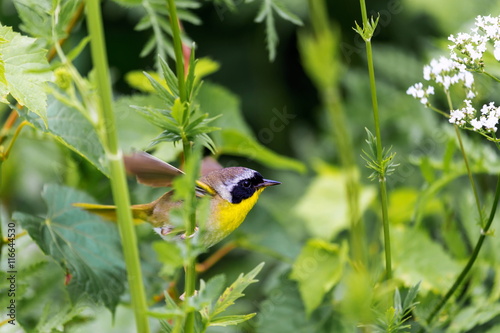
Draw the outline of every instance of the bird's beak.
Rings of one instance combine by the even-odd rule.
[[[263,188],[267,187],[281,184],[281,182],[276,181],[272,180],[264,179],[262,183],[257,186],[259,188]]]

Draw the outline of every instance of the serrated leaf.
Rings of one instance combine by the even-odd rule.
[[[266,43],[269,54],[269,60],[272,61],[276,58],[276,50],[279,40],[278,35],[276,29],[274,17],[274,11],[276,11],[280,17],[286,20],[298,25],[302,25],[302,21],[295,15],[288,10],[283,3],[278,0],[263,0],[259,9],[259,11],[254,21],[259,23],[265,21],[266,31]]]
[[[305,172],[306,168],[304,164],[298,161],[275,153],[258,142],[251,130],[245,122],[242,114],[239,98],[221,86],[209,83],[205,83],[201,88],[197,98],[203,112],[207,112],[210,117],[221,116],[213,121],[212,125],[216,127],[222,128],[222,130],[215,132],[211,135],[216,145],[219,154],[224,154],[247,157],[255,160],[267,166],[277,168],[292,170],[299,172]],[[290,120],[285,119],[282,124],[287,125],[285,122]]]
[[[22,20],[21,29],[30,35],[42,39],[46,47],[52,45],[60,39],[67,37],[66,29],[75,12],[80,4],[80,1],[70,0],[50,1],[52,0],[17,0],[13,2],[19,15]]]
[[[304,220],[306,228],[312,236],[326,240],[330,240],[343,230],[349,227],[350,220],[348,198],[346,190],[346,175],[340,170],[325,165],[319,170],[317,175],[296,206],[295,209],[296,214]],[[359,204],[359,217],[368,208],[376,196],[376,189],[372,186],[363,186],[360,191]]]
[[[27,120],[37,128],[51,135],[62,144],[87,160],[105,175],[108,175],[108,170],[105,164],[105,155],[104,150],[93,125],[77,110],[57,100],[53,95],[49,95],[47,112],[48,120],[48,129],[44,126],[41,119],[35,116],[28,114],[24,114]]]
[[[47,51],[43,49],[36,43],[36,39],[24,36],[12,30],[12,28],[0,25],[0,37],[3,41],[0,45],[0,94],[0,102],[8,102],[5,98],[7,93],[14,97],[19,104],[25,106],[40,117],[47,127],[47,116],[46,111],[47,105],[46,82],[53,79],[53,74],[49,70],[49,65],[45,56]]]
[[[63,269],[68,271],[71,277],[68,287],[69,295],[73,302],[77,302],[81,297],[87,297],[98,303],[102,303],[113,312],[124,289],[124,283],[126,275],[117,228],[112,224],[103,222],[100,218],[72,206],[73,202],[93,202],[92,198],[83,193],[70,188],[56,185],[46,185],[42,193],[42,197],[47,204],[48,210],[45,218],[17,212],[13,214],[13,220],[20,222],[23,227],[44,253],[52,257]]]
[[[289,10],[281,1],[277,0],[272,0],[272,5],[273,9],[277,12],[279,16],[286,20],[295,24],[296,25],[301,26],[304,24],[303,23],[300,18],[291,12]]]
[[[160,96],[167,104],[167,106],[171,106],[174,103],[175,99],[171,89],[168,84],[166,85],[157,80],[151,75],[148,73],[144,72],[144,74],[148,79],[154,89],[154,92],[159,94],[159,98]]]
[[[339,281],[342,275],[344,267],[348,259],[347,250],[348,252],[347,244],[343,243],[342,247],[325,241],[320,239],[310,239],[304,247],[295,262],[293,266],[290,278],[298,282],[299,286],[299,290],[304,303],[307,315],[310,315],[321,303],[325,294],[331,290]]]
[[[216,318],[210,322],[209,326],[224,326],[237,325],[248,320],[252,318],[257,314],[255,313],[251,313],[249,314],[243,315],[239,315],[223,316]]]
[[[235,282],[231,286],[227,288],[224,292],[219,298],[214,306],[213,311],[210,312],[210,318],[215,318],[219,314],[226,310],[229,306],[233,305],[236,300],[241,297],[244,296],[243,291],[251,284],[257,282],[257,280],[253,280],[263,267],[265,263],[261,263],[250,272],[246,274],[241,274]]]
[[[189,303],[195,311],[199,311],[204,319],[210,319],[209,316],[215,303],[223,290],[226,279],[224,275],[220,274],[213,277],[205,283],[202,279],[200,285],[200,289],[197,295],[194,296],[189,299]]]
[[[53,302],[47,302],[44,307],[43,312],[39,321],[35,329],[36,332],[41,333],[51,333],[55,331],[64,332],[65,328],[65,324],[69,322],[79,315],[85,310],[85,306],[78,304],[74,306],[67,305],[61,308],[54,309],[54,305]]]

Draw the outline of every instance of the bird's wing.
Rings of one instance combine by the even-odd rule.
[[[163,187],[170,186],[174,178],[184,174],[181,170],[145,152],[137,152],[123,157],[126,171],[136,176],[138,182],[142,184],[154,187]]]

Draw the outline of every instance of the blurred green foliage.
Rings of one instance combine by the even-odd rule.
[[[245,223],[224,242],[235,242],[237,247],[201,276],[208,288],[219,289],[216,275],[223,274],[232,282],[264,261],[266,265],[226,316],[257,313],[253,319],[234,327],[210,327],[207,332],[366,332],[358,324],[370,325],[383,318],[387,325],[403,319],[415,330],[451,284],[469,256],[481,230],[473,198],[451,125],[405,94],[409,85],[421,80],[422,66],[432,57],[446,53],[447,36],[467,28],[477,15],[500,15],[500,4],[490,1],[432,1],[410,0],[369,1],[368,15],[381,14],[373,42],[383,140],[396,151],[398,167],[389,178],[389,212],[393,241],[394,281],[382,282],[383,260],[379,202],[361,154],[365,146],[365,128],[373,127],[364,44],[351,27],[361,18],[357,1],[327,1],[333,29],[339,33],[339,87],[361,181],[360,214],[365,225],[368,266],[357,271],[349,264],[349,227],[346,218],[345,172],[339,168],[340,160],[332,125],[298,54],[298,36],[311,26],[306,1],[180,1],[186,41],[195,41],[197,58],[209,58],[219,65],[207,71],[197,99],[202,111],[212,117],[223,114],[211,124],[222,129],[211,134],[219,161],[225,166],[243,165],[257,169],[266,177],[283,181],[281,186],[265,192]],[[77,292],[98,293],[119,278],[123,263],[118,254],[95,247],[96,240],[74,235],[79,219],[95,219],[78,211],[60,211],[74,216],[70,225],[59,225],[49,206],[77,201],[112,203],[99,134],[75,105],[71,108],[53,95],[72,94],[65,85],[45,91],[28,90],[38,96],[50,95],[45,109],[43,100],[28,106],[31,112],[22,114],[33,126],[25,126],[6,160],[1,162],[1,220],[4,238],[7,223],[14,217],[29,234],[16,239],[19,282],[17,286],[18,321],[26,331],[51,332],[103,331],[110,332],[133,332],[129,293],[120,290],[106,303],[103,296],[78,298],[72,285],[83,275],[92,273],[93,265],[107,266],[110,275],[100,288],[92,278]],[[121,147],[125,151],[145,149],[163,130],[149,122],[130,106],[160,109],[166,104],[140,78],[129,73],[152,72],[161,67],[157,53],[171,58],[167,11],[156,10],[162,1],[145,1],[152,6],[145,9],[139,1],[103,1],[107,47],[116,99],[115,108]],[[487,237],[485,247],[468,279],[438,319],[432,332],[497,332],[500,328],[500,246],[497,237]],[[137,227],[147,295],[152,313],[166,311],[162,296],[172,280],[182,281],[182,262],[172,255],[179,249],[163,242],[146,226]],[[50,80],[48,73],[39,70],[47,65],[40,55],[41,47],[49,48],[54,42],[53,32],[45,29],[52,12],[34,21],[32,8],[43,1],[0,1],[0,21],[7,36],[16,36],[20,44],[32,37],[44,39],[27,51],[33,71],[18,82]],[[492,205],[494,176],[500,171],[498,153],[490,143],[469,132],[463,138],[485,211]],[[72,258],[75,253],[56,246],[68,234],[68,243],[84,246],[98,253],[89,266]],[[132,203],[148,202],[158,197],[164,190],[147,188],[130,180]],[[72,60],[75,67],[92,86],[91,66],[87,47]],[[154,153],[168,162],[177,159],[181,147],[161,142]],[[84,26],[79,22],[62,48],[69,54],[86,35]],[[115,226],[98,221],[92,231],[109,241],[118,239]],[[497,85],[482,80],[480,88],[485,101],[499,101]],[[0,295],[7,294],[5,242],[1,254]],[[404,304],[420,281],[417,304],[407,319]],[[0,75],[0,94],[8,92],[21,103],[25,99],[18,87],[5,85]],[[215,309],[215,291],[208,296],[200,292],[198,308]],[[3,125],[12,109],[1,103],[0,116]],[[68,19],[57,23],[57,36],[64,36]],[[76,267],[66,287],[68,260]],[[221,243],[200,257],[202,261],[225,245]],[[44,185],[55,197],[50,201],[41,194]],[[68,12],[75,9],[73,1],[63,1]],[[102,305],[113,309],[118,304],[114,315],[100,309]],[[61,231],[60,237],[48,238],[46,233]],[[8,73],[9,61],[1,60],[0,65]],[[286,5],[287,11],[280,12],[278,2]],[[165,41],[164,45],[156,44],[155,35]],[[302,28],[287,21],[304,22]],[[444,96],[438,96],[438,103],[445,104]],[[156,319],[154,330],[163,329]],[[500,221],[497,217],[493,223],[495,229]],[[109,260],[109,267],[99,260]]]

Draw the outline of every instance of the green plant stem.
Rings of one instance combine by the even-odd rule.
[[[185,288],[184,293],[186,301],[194,295],[196,279],[196,258],[191,255],[192,251],[192,246],[190,236],[195,232],[196,222],[196,212],[194,206],[195,195],[194,190],[189,201],[184,203],[190,208],[189,216],[186,219],[186,241],[188,261],[185,268]],[[176,59],[176,73],[178,81],[179,93],[180,100],[186,108],[185,103],[189,101],[186,90],[184,66],[183,59],[184,61],[182,46],[180,27],[174,0],[168,0],[168,5],[170,17],[170,21],[172,30],[174,51]],[[190,333],[194,332],[194,326],[195,314],[193,311],[189,311],[186,316],[184,327],[184,333]],[[185,163],[191,159],[191,143],[187,137],[183,136],[182,140]]]
[[[498,203],[500,199],[500,176],[499,174],[497,182],[495,195],[494,200],[489,216],[488,220],[484,227],[481,229],[481,233],[476,244],[472,254],[463,270],[461,272],[451,287],[447,292],[443,298],[434,308],[426,320],[429,325],[451,297],[458,289],[470,271],[474,264],[483,245],[485,239],[488,234],[490,228],[496,213]],[[419,332],[423,332],[426,329],[422,328]]]
[[[460,131],[457,125],[454,125],[456,135],[459,143],[459,147],[465,164],[468,176],[473,192],[477,209],[478,211],[478,215],[480,219],[480,224],[483,225],[484,219],[478,193],[470,167],[461,136]],[[453,111],[453,106],[449,92],[446,93],[449,109]]]
[[[345,113],[340,102],[340,97],[336,88],[326,89],[323,93],[323,102],[327,109],[331,117],[334,129],[335,137],[339,150],[341,162],[346,173],[346,191],[348,202],[350,221],[351,219],[351,239],[353,255],[353,261],[365,267],[367,261],[366,248],[364,240],[365,231],[364,226],[361,220],[359,204],[360,191],[359,188],[359,173],[354,160],[353,151],[350,135],[345,117]]]
[[[183,103],[187,101],[185,78],[183,59],[184,59],[183,55],[181,35],[177,13],[174,0],[167,0],[169,10],[171,27],[172,31],[174,51],[176,59],[176,72],[178,80],[179,92],[180,99]]]
[[[383,158],[382,139],[380,126],[378,105],[376,85],[373,61],[373,56],[370,38],[365,39],[367,60],[369,76],[371,95],[375,132],[376,139],[377,159],[379,165],[382,165]],[[379,191],[381,200],[381,204],[383,227],[385,255],[386,271],[386,279],[392,279],[392,257],[391,252],[390,229],[388,214],[388,204],[386,179],[385,174],[381,174],[379,178]],[[360,0],[363,24],[364,29],[369,26],[365,2],[364,0]]]
[[[117,207],[118,224],[126,266],[129,285],[130,289],[132,306],[135,316],[137,332],[146,333],[150,331],[147,313],[147,307],[139,258],[136,236],[131,213],[125,172],[122,160],[122,154],[119,148],[113,109],[111,85],[104,39],[100,6],[100,0],[87,0],[87,23],[91,41],[91,53],[97,81],[97,87],[100,98],[100,111],[105,139],[105,146],[110,170],[111,184],[114,201]]]
[[[481,226],[483,223],[483,213],[482,211],[478,193],[473,177],[465,150],[461,136],[460,131],[457,125],[454,125],[455,130],[456,134],[459,144],[460,149],[466,168],[469,180],[470,181],[473,192],[478,213],[480,220]]]

